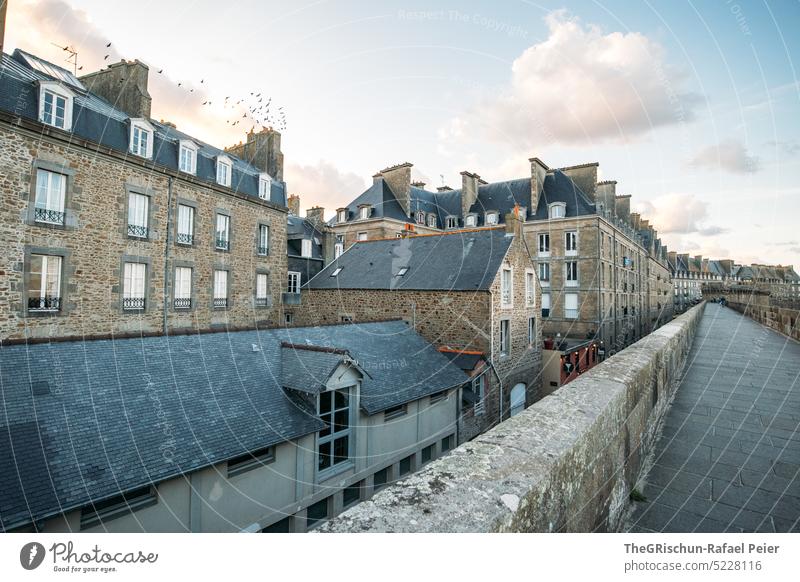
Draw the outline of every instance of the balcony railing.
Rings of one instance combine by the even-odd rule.
[[[192,302],[191,298],[174,298],[174,309],[190,309]]]
[[[31,311],[41,312],[50,311],[60,311],[60,297],[48,296],[44,297],[31,297],[28,301],[28,310]]]
[[[229,240],[226,238],[221,238],[217,237],[216,240],[216,244],[215,242],[216,249],[223,250],[229,250]]]
[[[187,233],[183,233],[179,232],[177,235],[177,243],[189,245],[193,244],[193,234]]]
[[[214,298],[213,301],[213,307],[218,308],[224,308],[228,306],[228,300],[227,296],[222,298]]]
[[[268,255],[269,247],[267,246],[258,246],[257,249],[257,254],[260,255]]]
[[[258,307],[268,307],[270,303],[270,298],[268,297],[256,297],[255,300],[255,306]]]
[[[128,224],[128,235],[135,237],[144,238],[148,238],[148,229],[146,226],[142,226],[133,224]]]
[[[34,211],[34,218],[36,222],[51,224],[62,225],[65,223],[65,213],[63,212],[36,207]]]
[[[123,299],[123,309],[128,310],[141,310],[145,308],[145,297],[128,297]]]

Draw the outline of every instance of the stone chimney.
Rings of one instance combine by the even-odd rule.
[[[321,229],[324,224],[324,207],[316,206],[311,208],[307,209],[306,214],[306,219],[313,224],[316,228]]]
[[[149,67],[138,60],[130,61],[123,60],[99,71],[82,76],[80,80],[87,88],[91,92],[101,96],[117,108],[123,111],[133,118],[142,118],[149,119],[151,114],[151,97],[148,90]]]
[[[247,161],[260,170],[267,173],[273,178],[279,181],[283,182],[283,171],[284,159],[281,149],[281,134],[271,128],[263,128],[258,133],[252,128],[247,134],[247,141],[224,149],[229,153]]]
[[[336,233],[331,229],[326,227],[323,231],[322,236],[322,251],[324,266],[326,266],[334,260],[335,251]]]
[[[547,173],[549,169],[547,165],[542,162],[539,158],[534,157],[529,159],[531,166],[531,184],[530,205],[528,211],[530,216],[534,216],[538,208],[539,200],[542,194]]]
[[[583,192],[588,197],[591,202],[595,202],[595,196],[597,184],[597,177],[599,162],[594,162],[562,168],[559,170],[569,177]]]
[[[633,228],[637,231],[641,229],[641,216],[639,213],[631,212],[630,215],[630,222]]]
[[[437,187],[437,192],[446,192],[454,190],[450,187],[446,185],[441,186]]]
[[[424,189],[426,184],[425,183],[425,182],[420,181],[416,181],[411,183],[411,185],[417,188]]]
[[[505,229],[507,234],[512,234],[517,237],[522,237],[523,229],[523,221],[521,216],[519,213],[519,207],[515,205],[515,208],[504,217],[505,223]]]
[[[405,163],[386,168],[379,173],[387,184],[398,201],[407,218],[411,216],[410,192],[411,184],[411,170],[413,165],[407,162]]]
[[[293,195],[288,196],[287,201],[287,205],[290,213],[296,216],[300,217],[300,199],[299,195],[291,194]]]
[[[677,265],[677,252],[673,251],[669,251],[667,254],[668,262],[673,266]]]
[[[599,214],[601,205],[603,209],[603,213],[608,212],[610,216],[614,216],[616,213],[616,209],[615,205],[616,201],[616,181],[604,181],[598,183],[596,186],[595,201],[597,211]]]
[[[615,196],[615,203],[616,215],[626,223],[630,224],[630,203],[631,195],[621,195],[619,196]]]
[[[461,208],[462,216],[465,216],[470,210],[477,199],[480,176],[464,170],[461,174],[462,178],[461,201]]]

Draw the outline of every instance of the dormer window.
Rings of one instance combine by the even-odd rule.
[[[526,221],[527,219],[527,209],[524,207],[519,207],[518,210],[518,216],[521,221]]]
[[[427,226],[430,227],[435,228],[437,225],[437,220],[435,215],[431,213],[427,215]]]
[[[197,148],[196,144],[189,140],[180,140],[179,145],[179,167],[180,171],[193,175],[196,174]]]
[[[232,163],[230,159],[226,156],[218,156],[216,162],[216,180],[218,184],[228,187],[231,185]]]
[[[39,119],[41,122],[67,131],[71,130],[72,122],[72,110],[74,94],[69,90],[58,83],[54,82],[42,82],[40,86],[39,109]]]
[[[152,125],[144,119],[131,119],[130,138],[129,148],[131,153],[141,157],[149,159],[152,158],[154,129]]]
[[[361,205],[363,206],[359,206],[358,210],[359,214],[359,219],[361,220],[365,220],[369,218],[370,216],[371,207],[368,205]]]
[[[453,216],[448,216],[446,219],[446,228],[449,229],[454,229],[458,227],[458,221],[457,217]]]
[[[312,241],[309,239],[303,239],[301,242],[301,257],[308,258],[312,256]]]
[[[425,224],[425,213],[422,211],[417,211],[415,216],[415,220],[417,224]]]
[[[498,216],[496,212],[488,212],[486,215],[485,219],[485,223],[488,225],[494,225],[498,224]]]
[[[347,218],[347,209],[339,209],[337,212],[337,223],[342,223],[346,222]]]
[[[564,218],[566,213],[566,207],[565,203],[558,202],[560,203],[554,203],[549,205],[549,218],[552,219]]]
[[[265,173],[261,173],[259,175],[258,196],[263,200],[269,200],[271,192],[271,177]]]
[[[473,214],[466,216],[465,221],[465,226],[469,227],[473,227],[477,226],[477,216]]]

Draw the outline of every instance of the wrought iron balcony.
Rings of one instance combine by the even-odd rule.
[[[256,297],[255,300],[255,306],[258,307],[269,307],[270,305],[270,298],[268,297]]]
[[[174,298],[174,309],[190,309],[192,302],[191,298]]]
[[[128,310],[141,310],[145,308],[145,297],[128,297],[123,299],[123,309]]]
[[[229,240],[226,238],[221,238],[217,237],[216,240],[216,249],[223,250],[229,250]]]
[[[193,234],[179,232],[177,235],[177,243],[190,245],[193,244]]]
[[[148,238],[148,228],[145,226],[136,225],[132,224],[128,224],[128,235],[141,238]]]
[[[258,246],[257,249],[257,253],[260,255],[268,255],[269,253],[269,247],[267,246]]]
[[[65,213],[63,212],[36,207],[34,211],[34,218],[36,222],[51,224],[63,225],[65,222]]]
[[[228,297],[218,298],[215,297],[213,300],[213,307],[218,308],[224,308],[228,306]]]
[[[42,297],[31,297],[28,301],[28,310],[40,312],[49,311],[60,311],[60,297],[48,296]]]

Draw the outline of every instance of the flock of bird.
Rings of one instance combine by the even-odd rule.
[[[234,126],[248,124],[247,119],[252,126],[259,125],[263,127],[271,127],[281,131],[285,130],[287,126],[286,114],[283,107],[271,107],[272,101],[271,97],[265,99],[264,93],[252,91],[244,97],[226,96],[223,102],[223,111],[229,111],[230,118],[225,121],[227,125]],[[190,94],[194,93],[195,89],[182,81],[177,83],[177,87]],[[69,45],[61,48],[75,58],[75,64],[77,64],[77,52]],[[207,99],[201,103],[201,107],[210,107],[214,104],[211,99]],[[112,56],[109,52],[102,58],[105,62]],[[110,49],[113,43],[109,42],[105,45],[106,49]],[[163,74],[164,69],[162,68],[157,71],[159,75]],[[82,70],[83,66],[76,67],[76,72]],[[199,84],[204,85],[205,79],[200,79]]]

